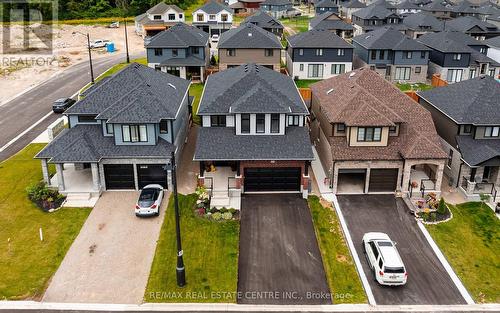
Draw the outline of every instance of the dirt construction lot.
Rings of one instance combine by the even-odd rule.
[[[119,28],[108,28],[102,25],[72,25],[58,24],[51,26],[34,24],[33,28],[29,28],[29,43],[30,49],[14,54],[10,54],[0,48],[1,61],[0,66],[0,105],[9,99],[26,89],[36,85],[72,65],[84,61],[88,60],[87,40],[85,34],[89,33],[91,41],[99,39],[109,40],[115,44],[116,53],[125,52],[125,40],[123,23]],[[25,28],[19,24],[10,26],[0,26],[0,38],[8,43],[10,48],[22,48]],[[127,29],[130,55],[134,55],[144,51],[144,44],[142,38],[135,34],[134,25],[128,25]],[[44,49],[48,47],[43,41],[52,38],[52,53],[41,55],[34,49],[39,48]],[[105,57],[111,55],[103,49],[94,49],[92,55],[94,59]]]

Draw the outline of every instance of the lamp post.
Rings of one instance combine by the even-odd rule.
[[[175,152],[172,152],[171,158],[172,172],[172,180],[174,196],[175,219],[176,229],[177,253],[177,263],[176,270],[177,286],[181,287],[185,286],[186,282],[185,277],[185,269],[183,259],[183,253],[181,241],[180,226],[180,222],[179,209],[177,188],[176,173]]]
[[[91,78],[91,82],[93,85],[95,81],[94,79],[93,68],[92,59],[90,42],[90,38],[89,33],[86,33],[86,34],[76,31],[72,33],[73,35],[78,34],[83,35],[87,37],[87,45],[89,57],[90,72]]]
[[[129,63],[130,63],[129,51],[128,42],[127,26],[127,22],[125,18],[124,20],[124,26],[125,38],[126,54],[126,62]]]

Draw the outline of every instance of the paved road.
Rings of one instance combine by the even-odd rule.
[[[53,101],[58,98],[71,96],[90,81],[89,67],[87,62],[81,62],[71,67],[64,71],[59,75],[43,83],[24,94],[4,104],[0,105],[0,149],[39,120],[51,112],[51,106]],[[38,125],[0,153],[0,162],[6,159],[19,151],[39,135],[43,130],[60,116],[52,113],[47,117]],[[124,61],[124,54],[118,54],[108,57],[94,60],[94,75],[97,76],[115,64]]]
[[[382,305],[411,305],[434,304],[438,305],[455,304],[467,304],[427,242],[402,199],[397,199],[392,195],[353,195],[351,196],[338,196],[339,204],[345,218],[362,265],[371,287],[377,304]],[[361,245],[362,237],[365,232],[378,231],[386,233],[397,243],[397,247],[409,274],[407,285],[399,287],[384,287],[375,282],[372,272],[369,267]]]
[[[237,303],[262,304],[331,304],[329,288],[326,281],[326,277],[307,202],[296,194],[280,194],[278,195],[245,195],[242,199],[242,215],[241,219],[238,291],[241,295]]]
[[[420,310],[415,308],[403,309],[386,309],[388,310],[380,309],[373,310],[369,309],[363,310],[364,309],[357,310],[347,309],[343,311],[337,308],[330,311],[332,312],[339,313],[351,313],[355,312],[360,313],[368,313],[372,312],[383,313],[393,313],[397,312],[399,313],[406,312],[410,313],[451,312],[473,312],[478,313],[499,312],[491,309],[473,309],[461,308],[458,310],[448,309],[444,307],[434,310],[424,309]],[[288,313],[292,312],[311,313],[317,313],[328,312],[329,310],[319,305],[317,310],[312,309],[305,310],[301,309],[291,310],[288,307],[286,311],[270,311],[266,309],[260,310],[247,310],[243,309],[235,310],[233,309],[229,310],[221,309],[217,307],[211,309],[195,310],[188,310],[184,309],[180,310],[165,310],[159,312],[182,313],[199,313],[214,312],[218,313],[225,312],[252,313]],[[115,313],[119,311],[115,310],[84,310],[80,309],[76,310],[47,310],[35,309],[29,310],[25,309],[21,310],[4,310],[0,309],[0,313]],[[160,310],[133,310],[123,309],[118,312],[131,313],[156,313]]]

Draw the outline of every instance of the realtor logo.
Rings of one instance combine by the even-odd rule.
[[[2,41],[1,54],[47,55],[51,55],[53,48],[53,24],[57,19],[57,12],[58,4],[57,0],[0,0],[0,19],[2,30],[0,34]]]

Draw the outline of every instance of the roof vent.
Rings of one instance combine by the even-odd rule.
[[[252,33],[248,33],[248,37],[252,37]]]
[[[259,73],[259,69],[260,71],[259,66],[255,65],[255,70],[258,74]]]
[[[167,84],[174,89],[176,89],[176,88],[173,84],[169,83]]]
[[[349,78],[353,78],[351,77],[355,76],[356,72],[352,72],[349,74]]]
[[[330,89],[325,93],[328,95],[332,92],[334,91],[333,87],[332,89]]]

